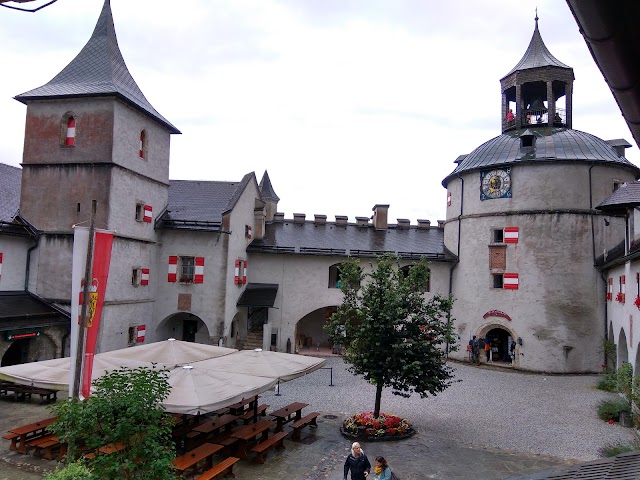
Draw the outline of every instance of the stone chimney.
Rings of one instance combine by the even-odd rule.
[[[379,229],[386,229],[388,226],[388,213],[389,205],[377,204],[373,207],[373,224],[374,228]]]
[[[398,218],[397,220],[397,224],[398,228],[409,228],[410,226],[410,220],[408,219],[404,219]]]
[[[264,202],[257,200],[254,210],[254,223],[252,235],[252,239],[261,240],[264,238],[266,215],[266,206]]]
[[[355,217],[357,226],[361,226],[360,227],[369,225],[369,217]]]
[[[417,220],[418,224],[418,227],[421,229],[425,229],[430,228],[431,223],[430,220],[419,219]]]
[[[337,215],[335,216],[336,224],[337,225],[347,225],[348,219],[348,217],[347,216]]]
[[[438,223],[438,227],[439,229],[443,229],[445,224],[445,220],[438,220],[437,223]]]
[[[315,224],[322,225],[326,224],[327,215],[314,214],[314,220]]]
[[[294,213],[294,223],[304,223],[305,221],[306,214],[302,213]]]
[[[282,212],[276,212],[274,215],[273,221],[280,222],[284,221],[284,215],[286,215]]]

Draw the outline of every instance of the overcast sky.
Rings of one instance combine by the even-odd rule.
[[[454,167],[453,160],[500,134],[501,97],[499,80],[515,66],[525,52],[533,33],[536,4],[542,37],[554,57],[575,69],[573,127],[606,139],[633,139],[611,94],[593,60],[565,1],[539,0],[535,3],[510,0],[282,0],[111,0],[119,46],[131,74],[151,104],[183,133],[172,136],[170,178],[233,181],[254,170],[259,180],[267,169],[280,200],[279,209],[290,219],[294,213],[326,214],[331,221],[335,215],[370,216],[375,203],[390,204],[390,221],[400,218],[437,220],[445,217],[446,193],[440,182]],[[0,7],[0,132],[0,162],[18,166],[21,162],[26,107],[11,97],[47,83],[73,59],[90,37],[102,7],[103,0],[62,0],[36,13],[22,13]],[[626,157],[637,164],[640,158],[635,144]]]

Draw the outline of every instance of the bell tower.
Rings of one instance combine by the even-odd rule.
[[[549,127],[572,128],[572,92],[574,77],[573,69],[556,59],[546,47],[539,32],[538,23],[539,19],[536,12],[534,32],[527,50],[522,58],[514,68],[500,80],[502,96],[502,132],[533,127]]]

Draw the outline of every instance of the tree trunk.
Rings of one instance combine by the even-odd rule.
[[[376,394],[374,412],[374,417],[378,417],[380,413],[381,399],[381,398],[383,387],[381,384],[377,384],[376,387]]]

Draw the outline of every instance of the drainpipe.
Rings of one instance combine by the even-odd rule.
[[[594,215],[592,212],[591,217],[592,248],[593,263],[595,269],[596,261],[595,231],[594,222]],[[588,173],[589,177],[589,209],[593,211],[592,182],[592,170],[596,164],[592,164],[589,169]],[[605,300],[604,309],[604,341],[608,341],[608,312],[607,303]],[[608,287],[608,281],[601,270],[600,277],[605,285],[605,291]],[[606,366],[607,360],[607,356],[603,348],[603,355],[604,357],[603,362]]]
[[[40,234],[35,232],[35,243],[29,248],[27,252],[26,265],[25,277],[24,288],[25,292],[28,292],[28,288],[30,275],[30,261],[31,253],[34,249],[38,247],[40,238]]]
[[[449,296],[453,295],[452,294],[453,288],[453,273],[455,269],[459,263],[460,252],[461,230],[461,217],[463,213],[464,191],[464,181],[459,173],[456,178],[459,178],[461,182],[460,207],[460,212],[458,216],[458,229],[457,250],[456,259],[450,269],[449,282]],[[446,351],[446,356],[448,359],[449,347],[449,341],[447,338],[445,353]],[[447,325],[449,328],[451,320],[451,316],[450,311],[447,316]]]

